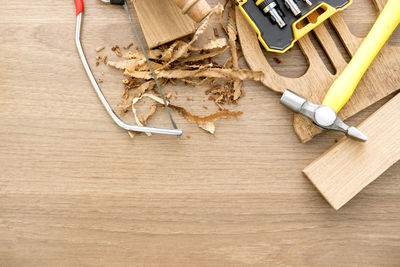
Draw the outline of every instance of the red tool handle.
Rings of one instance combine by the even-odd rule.
[[[84,11],[84,5],[83,0],[74,0],[76,8],[76,14],[77,16]]]

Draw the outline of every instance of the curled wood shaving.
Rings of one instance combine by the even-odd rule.
[[[198,39],[204,32],[207,28],[210,20],[213,15],[220,14],[223,12],[223,7],[220,3],[215,7],[214,7],[210,13],[202,22],[196,31],[193,37],[189,43],[186,43],[182,45],[172,57],[163,67],[164,69],[171,65],[174,62],[185,55],[193,43],[198,40]]]
[[[145,57],[142,51],[128,51],[124,56],[125,59],[145,59]],[[162,53],[163,52],[159,49],[152,49],[154,50],[150,50],[146,51],[149,58],[150,59],[158,59],[161,57]]]
[[[235,70],[239,69],[238,61],[238,57],[236,44],[237,36],[236,24],[235,15],[235,7],[233,3],[231,3],[231,8],[229,9],[228,16],[228,22],[225,28],[227,32],[232,56],[232,65],[234,70]],[[242,81],[235,78],[234,83],[234,100],[238,100],[241,95]]]
[[[167,50],[163,52],[160,59],[163,61],[168,61],[172,58],[174,51],[177,47],[180,47],[186,44],[186,43],[180,40],[176,41],[167,49]]]
[[[153,115],[154,115],[157,110],[157,104],[153,103],[150,108],[149,112],[142,118],[140,120],[143,125],[146,125],[149,118]]]
[[[202,51],[211,50],[219,48],[227,47],[228,45],[228,41],[224,38],[220,38],[218,39],[212,40],[208,43],[206,44],[202,47],[201,48],[192,46],[190,47],[189,48],[190,51],[194,51],[198,52]]]
[[[203,86],[212,84],[214,81],[214,79],[212,78],[207,77],[196,81],[192,79],[180,79],[187,84],[195,86]]]
[[[179,62],[183,62],[181,63],[189,62],[193,62],[200,61],[206,59],[211,58],[223,53],[226,50],[227,46],[220,48],[214,50],[210,52],[205,54],[201,54],[187,57],[183,60]]]
[[[127,69],[132,70],[130,69],[145,71],[149,70],[148,63],[147,65],[146,59],[134,60],[136,59],[129,59],[131,60],[119,61],[120,62],[109,61],[108,60],[107,65],[123,70]],[[155,69],[160,68],[162,65],[158,63],[152,61],[151,64],[154,70]]]
[[[189,121],[196,122],[200,128],[201,128],[207,131],[212,134],[215,134],[215,127],[214,122],[220,119],[223,119],[236,118],[244,114],[240,111],[232,111],[226,110],[220,111],[204,117],[195,115],[192,114],[182,107],[177,106],[173,105],[168,105],[171,109],[176,111],[181,115],[187,120]]]
[[[227,78],[243,80],[251,80],[260,81],[263,77],[263,72],[256,72],[248,70],[242,69],[235,70],[231,69],[209,68],[211,69],[189,70],[168,70],[156,71],[158,77],[161,78],[173,79],[196,78],[220,78],[225,79]],[[133,71],[125,70],[125,74],[132,77],[136,78],[145,79],[147,80],[152,79],[152,74],[148,71]]]
[[[162,104],[163,104],[163,100],[159,97],[152,94],[148,94],[146,93],[139,97],[135,97],[132,101],[132,112],[133,112],[136,123],[139,126],[145,126],[147,122],[148,119],[156,112],[157,106],[154,104],[153,103],[151,107],[149,113],[148,113],[141,119],[138,118],[137,111],[135,107],[135,104],[144,97],[146,97],[150,98],[156,102]],[[146,135],[151,136],[151,133],[146,133]]]
[[[127,94],[117,106],[121,109],[121,113],[125,113],[131,106],[134,99],[139,98],[147,91],[152,89],[155,87],[155,83],[152,79],[151,81],[148,81],[142,84],[134,90],[131,94]]]

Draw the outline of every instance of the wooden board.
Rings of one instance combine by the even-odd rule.
[[[153,48],[172,41],[190,34],[194,33],[195,29],[195,24],[187,15],[183,15],[181,10],[170,0],[131,0],[134,6],[144,34],[147,43],[150,48]]]
[[[342,135],[332,132],[325,134],[306,144],[301,144],[293,133],[291,117],[285,108],[278,104],[280,97],[257,82],[244,82],[245,95],[237,108],[245,112],[240,119],[217,121],[217,137],[210,136],[174,113],[178,126],[185,130],[182,140],[156,135],[150,137],[138,136],[133,140],[112,122],[93,91],[77,54],[74,41],[75,27],[75,10],[73,1],[44,0],[40,1],[3,1],[0,12],[0,266],[14,267],[29,266],[330,266],[397,266],[400,260],[400,162],[395,165],[338,212],[334,211],[300,171],[328,148]],[[96,55],[108,55],[110,60],[120,60],[110,49],[113,45],[125,46],[136,41],[122,8],[87,0],[82,35],[82,42],[95,76],[104,80],[100,86],[114,108],[123,94],[122,73],[102,65],[95,67]],[[176,101],[187,103],[186,97],[194,97],[190,109],[193,113],[208,112],[202,108],[204,89],[181,85],[165,87],[165,91],[178,92]],[[348,9],[352,21],[359,31],[371,17],[370,9],[361,14],[358,9]],[[160,112],[150,122],[151,126],[170,126],[167,114]],[[356,125],[377,109],[377,104],[356,116],[352,121]],[[289,72],[296,72],[302,63],[297,57]],[[94,52],[101,44],[107,47],[100,53]],[[209,0],[210,5],[215,5],[217,0]],[[285,60],[277,67],[284,68]]]
[[[386,104],[364,122],[360,125],[359,129],[365,133],[370,139],[366,142],[358,142],[346,137],[340,142],[334,146],[308,166],[303,171],[334,209],[339,209],[369,184],[395,163],[400,160],[400,93],[396,97]]]
[[[253,31],[241,13],[237,10],[237,21],[239,37],[246,60],[251,69],[262,71],[266,74],[262,83],[271,90],[282,93],[288,88],[317,104],[321,103],[326,93],[333,82],[347,65],[344,56],[338,47],[344,46],[350,56],[354,55],[362,40],[351,33],[340,13],[328,19],[343,43],[338,45],[334,38],[328,30],[327,23],[321,25],[313,31],[323,49],[331,64],[336,71],[332,74],[322,59],[320,54],[308,34],[298,42],[309,64],[307,71],[299,78],[289,78],[276,72],[268,62]],[[400,88],[400,47],[396,46],[386,45],[370,67],[350,100],[338,115],[345,120]],[[302,142],[308,142],[316,135],[322,132],[314,124],[303,116],[295,114],[294,121],[295,132]],[[387,0],[372,0],[378,9],[381,10]],[[371,0],[362,0],[366,2]]]

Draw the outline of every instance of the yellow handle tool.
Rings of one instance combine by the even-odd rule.
[[[341,75],[337,78],[330,88],[322,104],[331,107],[338,113],[341,109],[349,100],[361,79],[376,56],[392,34],[400,22],[400,0],[389,0],[369,33],[352,59]]]

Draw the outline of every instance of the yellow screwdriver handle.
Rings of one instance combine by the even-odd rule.
[[[322,104],[329,106],[337,112],[346,104],[352,95],[358,84],[372,62],[394,31],[400,22],[400,0],[389,0],[372,28],[356,53],[342,73],[335,81],[330,88]]]

